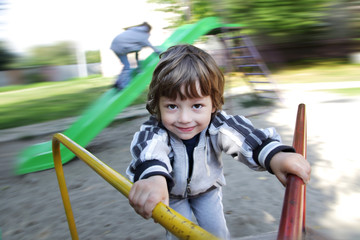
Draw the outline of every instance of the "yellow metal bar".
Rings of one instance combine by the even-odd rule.
[[[60,144],[58,140],[54,138],[53,139],[52,144],[54,163],[57,177],[60,190],[66,215],[68,222],[70,233],[73,240],[79,240],[78,236],[75,222],[68,193],[64,176],[62,164],[60,150]]]
[[[98,159],[85,149],[61,133],[58,133],[53,136],[53,154],[56,172],[67,218],[72,239],[78,239],[76,227],[69,197],[65,182],[60,153],[60,148],[59,141],[64,145],[102,177],[125,196],[128,197],[132,184],[130,181]],[[162,203],[159,203],[153,211],[153,219],[177,237],[181,239],[219,239],[187,219],[169,207]]]

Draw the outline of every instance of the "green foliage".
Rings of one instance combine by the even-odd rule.
[[[208,16],[217,16],[229,23],[238,23],[247,26],[244,32],[254,35],[259,36],[259,39],[266,43],[291,43],[336,38],[345,38],[359,36],[360,33],[359,22],[360,13],[355,9],[359,7],[359,2],[354,0],[345,1],[321,0],[300,0],[296,1],[288,0],[224,0],[220,1],[196,0],[149,0],[149,2],[162,4],[160,11],[177,13],[178,17],[172,21],[173,27],[179,26],[185,23],[191,23]],[[185,9],[191,9],[191,19],[186,22],[186,16],[188,13]]]
[[[100,53],[100,51],[98,50],[94,51],[87,51],[86,54],[86,62],[89,63],[96,63],[101,62]]]
[[[249,27],[250,30],[256,35],[261,36],[264,41],[270,41],[274,43],[305,41],[313,38],[322,34],[326,25],[325,18],[326,10],[326,4],[327,0],[308,0],[292,1],[284,0],[280,1],[268,0],[257,0],[253,1],[235,0],[225,0],[225,12],[228,12],[227,17],[228,21],[242,23]]]
[[[75,45],[71,42],[60,42],[56,44],[48,46],[37,46],[30,49],[29,54],[26,59],[24,64],[28,66],[36,66],[59,65],[63,65],[76,64],[76,50]]]
[[[30,49],[29,53],[24,57],[17,59],[17,62],[13,63],[9,68],[19,68],[30,67],[43,66],[66,65],[77,64],[76,52],[77,50],[75,44],[71,42],[60,42],[53,45],[40,46],[36,46]],[[98,49],[93,51],[87,51],[85,54],[87,63],[96,63],[101,62],[100,53]],[[0,49],[0,55],[1,53],[1,47]]]
[[[186,23],[186,15],[183,10],[184,6],[184,1],[172,0],[148,0],[149,3],[153,3],[160,4],[163,6],[161,8],[157,9],[157,11],[161,11],[167,13],[172,13],[179,17],[168,19],[171,25],[168,27],[172,28],[177,27]]]
[[[168,13],[172,13],[178,16],[168,19],[171,25],[170,27],[174,28],[180,26],[184,24],[193,23],[205,17],[217,16],[217,12],[213,6],[212,1],[199,0],[148,0],[149,3],[154,3],[162,5],[162,7],[156,10],[161,11]],[[217,3],[213,0],[215,4]]]

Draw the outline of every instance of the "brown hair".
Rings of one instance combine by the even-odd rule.
[[[147,32],[150,32],[152,28],[151,25],[146,22],[142,22],[144,23],[137,25],[124,28],[124,30],[128,30],[128,29],[136,27],[145,26],[148,28]]]
[[[224,88],[224,76],[214,60],[208,53],[192,45],[177,45],[171,47],[160,55],[160,61],[154,71],[148,94],[148,99],[146,107],[150,114],[156,115],[160,120],[159,101],[160,97],[164,96],[174,100],[179,96],[182,100],[189,98],[195,98],[203,96],[210,96],[212,100],[212,104],[216,111],[221,109],[224,102],[223,94]],[[197,87],[197,82],[199,83],[201,96],[199,95]],[[182,93],[180,90],[183,85],[186,92]]]

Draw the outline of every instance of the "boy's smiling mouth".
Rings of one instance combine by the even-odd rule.
[[[185,127],[187,128],[182,127],[178,127],[176,128],[182,132],[190,132],[196,127]]]

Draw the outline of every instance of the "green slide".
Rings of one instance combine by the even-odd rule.
[[[159,60],[158,55],[153,53],[141,63],[141,72],[133,76],[132,80],[124,90],[120,91],[115,89],[111,89],[106,92],[83,113],[64,133],[67,136],[82,146],[86,146],[91,140],[113,121],[113,120],[119,113],[133,102],[146,88],[150,82],[154,70]],[[54,166],[52,154],[52,143],[50,141],[31,146],[20,152],[15,168],[15,174],[23,174],[53,168]],[[192,44],[198,38],[222,27],[231,26],[235,25],[223,25],[218,18],[210,17],[201,20],[194,24],[190,24],[179,27],[159,48],[164,51],[169,47],[177,44],[184,43]],[[63,163],[70,161],[75,155],[61,144],[61,154]]]

